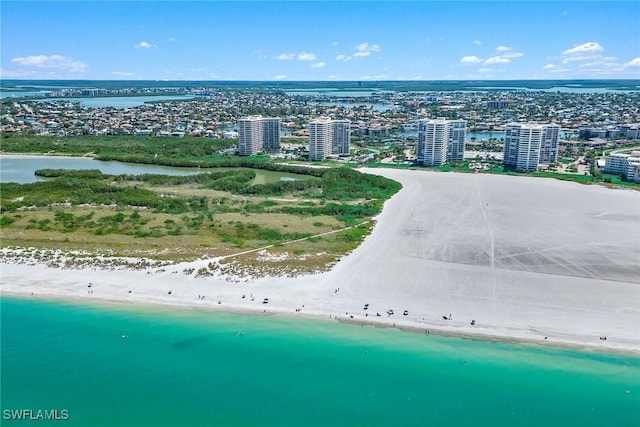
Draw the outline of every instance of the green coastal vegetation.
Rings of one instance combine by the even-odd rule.
[[[225,154],[225,150],[232,148],[238,142],[228,139],[199,138],[187,137],[180,138],[166,137],[143,138],[134,136],[99,136],[81,137],[69,136],[65,137],[51,136],[3,134],[0,143],[0,150],[9,153],[19,153],[80,156],[85,155],[90,155],[99,160],[113,160],[176,166],[196,166],[231,160],[235,157],[232,152]],[[253,163],[267,160],[267,157],[254,159]]]
[[[74,170],[44,169],[36,171],[36,175],[47,179],[28,184],[0,183],[0,234],[4,247],[27,247],[47,250],[84,251],[97,256],[142,257],[166,261],[180,261],[229,255],[270,246],[264,250],[229,258],[236,268],[292,274],[326,268],[344,254],[354,249],[369,232],[372,225],[371,218],[381,211],[384,201],[400,189],[400,184],[385,178],[361,173],[351,168],[314,168],[228,156],[221,152],[228,147],[228,141],[199,139],[193,143],[184,139],[104,138],[21,138],[2,138],[2,150],[27,153],[52,152],[68,155],[92,153],[99,159],[178,166],[199,166],[203,172],[189,175],[109,175],[96,170]],[[261,169],[285,173],[297,178],[267,183],[255,183],[256,171]]]
[[[360,163],[278,161],[265,156],[239,157],[234,154],[237,140],[195,137],[75,136],[40,136],[25,134],[3,134],[0,143],[1,152],[77,156],[90,156],[97,160],[196,168],[202,172],[185,175],[109,175],[96,170],[79,171],[46,169],[36,171],[36,175],[47,179],[28,184],[0,183],[0,235],[4,247],[31,247],[45,250],[84,251],[94,255],[141,257],[169,262],[232,255],[229,259],[249,271],[290,272],[314,271],[328,267],[341,256],[356,247],[372,228],[371,218],[381,211],[383,202],[400,189],[400,184],[384,178],[360,173],[355,169]],[[469,160],[428,170],[485,173],[553,178],[587,184],[600,184],[614,187],[623,186],[636,189],[640,186],[594,169],[588,174],[570,173],[579,160],[592,164],[598,153],[590,150],[575,158],[560,158],[565,174],[553,168],[529,174],[516,173],[504,169],[499,160]],[[373,158],[363,164],[369,167],[421,168],[406,162],[379,163],[380,159],[404,150],[377,148]],[[265,173],[285,177],[266,183],[259,175]]]

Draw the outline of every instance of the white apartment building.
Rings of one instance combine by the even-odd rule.
[[[309,140],[309,160],[314,161],[320,161],[326,159],[327,156],[331,154],[331,138],[332,130],[330,118],[323,117],[309,122],[308,126]]]
[[[554,124],[516,123],[506,125],[505,132],[504,155],[504,167],[511,168],[519,172],[536,172],[539,163],[555,163],[557,159],[559,126]]]
[[[263,125],[261,116],[249,116],[238,120],[238,132],[239,138],[238,153],[242,156],[249,156],[257,154],[261,147],[263,138]]]
[[[539,163],[551,165],[557,163],[558,153],[558,145],[559,140],[560,126],[556,124],[545,124],[543,127],[543,132],[540,149],[539,159]]]
[[[255,155],[262,150],[269,152],[279,151],[280,145],[280,118],[266,118],[259,115],[255,116],[250,116],[239,119],[238,124],[238,131],[239,142],[238,151],[240,156],[248,156]]]
[[[331,154],[342,155],[348,155],[350,151],[350,128],[351,124],[349,120],[333,120],[331,125],[332,129]]]
[[[350,147],[350,121],[346,120],[333,120],[327,117],[321,117],[308,123],[309,143],[309,160],[314,161],[320,161],[326,159],[330,154],[344,155],[349,153]]]
[[[606,161],[604,171],[607,173],[618,175],[623,175],[627,181],[636,182],[640,182],[640,151],[634,151],[630,154],[618,153],[612,154],[606,157]]]
[[[447,148],[447,162],[461,162],[464,157],[466,138],[466,120],[452,120],[447,123],[449,123],[449,138]]]
[[[419,121],[418,132],[418,142],[416,151],[417,163],[426,166],[439,166],[447,162],[461,161],[464,155],[466,132],[466,120],[453,120],[437,119],[433,120],[425,119]]]
[[[265,152],[271,153],[275,153],[279,152],[280,148],[280,128],[281,118],[263,118],[263,136],[262,147]]]

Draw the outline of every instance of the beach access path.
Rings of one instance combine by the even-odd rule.
[[[364,169],[369,172],[400,181],[404,188],[386,203],[371,234],[357,249],[343,258],[329,272],[292,277],[239,278],[222,276],[196,278],[194,274],[184,275],[217,260],[202,260],[146,271],[61,270],[38,265],[3,263],[1,267],[0,285],[3,293],[40,297],[53,297],[137,304],[162,304],[215,310],[240,311],[313,317],[419,331],[493,339],[527,341],[549,344],[640,352],[640,192],[607,188],[539,178],[389,169]]]

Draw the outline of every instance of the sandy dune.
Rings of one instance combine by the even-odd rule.
[[[165,271],[136,271],[56,270],[37,265],[2,264],[1,284],[3,292],[133,303],[166,304],[213,309],[251,311],[309,316],[416,329],[422,331],[525,340],[546,343],[640,351],[640,192],[609,189],[547,179],[476,174],[463,174],[383,169],[366,170],[400,181],[404,189],[387,202],[372,233],[356,251],[341,260],[330,272],[293,278],[263,278],[237,282],[227,277],[196,278],[183,275],[183,268],[205,266],[208,260],[168,267]]]

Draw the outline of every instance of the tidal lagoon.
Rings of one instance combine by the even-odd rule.
[[[31,183],[48,179],[35,175],[35,171],[41,169],[97,170],[106,174],[117,175],[128,174],[132,175],[151,174],[174,175],[185,175],[225,170],[230,170],[234,168],[196,168],[126,163],[115,161],[101,161],[86,157],[33,156],[0,155],[0,182],[14,182],[22,184]],[[250,183],[255,184],[260,184],[305,178],[310,179],[306,176],[291,173],[262,170],[255,170],[256,176]]]
[[[460,339],[334,322],[261,315],[235,314],[183,309],[149,308],[110,304],[96,305],[47,300],[36,297],[15,298],[4,296],[1,300],[2,390],[3,417],[11,410],[66,410],[69,418],[65,425],[93,426],[198,425],[248,426],[327,425],[428,425],[475,426],[479,425],[628,426],[640,424],[640,360],[638,356]],[[2,425],[26,425],[28,421],[8,421],[5,416]],[[39,426],[60,421],[32,421]]]

